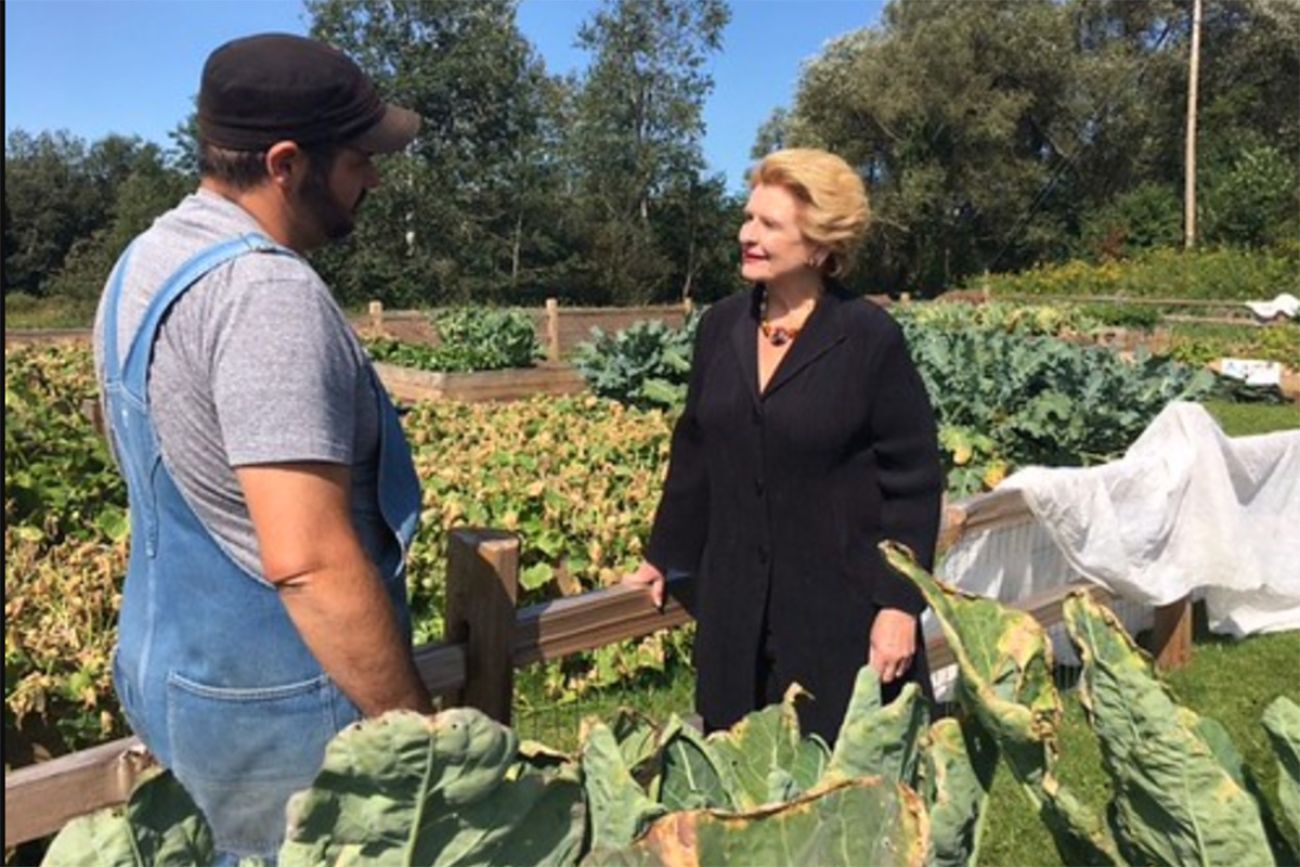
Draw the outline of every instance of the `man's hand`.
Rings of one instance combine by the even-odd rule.
[[[646,561],[642,562],[634,572],[624,575],[621,580],[621,585],[648,588],[654,605],[662,612],[664,601],[664,593],[665,579],[662,573],[655,567]]]
[[[871,630],[868,662],[878,672],[882,684],[888,684],[905,674],[910,667],[916,650],[916,618],[901,609],[883,608],[877,614]]]
[[[354,527],[349,506],[351,472],[346,466],[321,463],[292,463],[236,468],[258,539],[264,575],[278,590],[287,612],[321,667],[368,717],[399,707],[429,714],[432,701],[415,668],[411,648],[399,630],[397,618],[379,572],[362,547]]]

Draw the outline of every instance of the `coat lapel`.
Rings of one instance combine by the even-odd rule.
[[[844,294],[836,286],[828,286],[827,290],[808,320],[803,331],[777,366],[762,397],[765,401],[784,385],[844,339],[845,335],[839,309],[845,300]],[[751,323],[749,368],[751,384],[757,394],[757,365],[756,326]]]
[[[760,288],[756,287],[751,292],[750,302],[736,320],[731,330],[731,345],[737,356],[742,378],[754,405],[758,407],[761,401],[758,389],[757,353],[758,305]]]

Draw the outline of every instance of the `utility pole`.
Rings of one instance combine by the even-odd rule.
[[[1200,38],[1202,15],[1202,0],[1194,0],[1190,55],[1185,153],[1185,234],[1184,243],[1185,249],[1190,250],[1194,247],[1196,234],[1196,152],[1197,114]]]

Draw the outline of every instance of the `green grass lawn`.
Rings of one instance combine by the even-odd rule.
[[[665,672],[614,688],[591,693],[582,697],[560,701],[547,698],[542,686],[540,669],[535,666],[517,673],[514,697],[514,725],[521,738],[539,741],[551,747],[574,753],[578,748],[581,722],[585,717],[594,716],[609,722],[621,706],[641,712],[657,724],[664,723],[673,712],[683,716],[693,713],[695,676],[693,668],[678,664]]]
[[[1300,404],[1263,404],[1215,402],[1207,402],[1206,408],[1229,436],[1242,436],[1267,433],[1284,430],[1300,429]]]
[[[98,301],[97,298],[72,299],[60,298],[35,298],[21,293],[5,296],[4,313],[6,330],[88,328],[92,326]]]

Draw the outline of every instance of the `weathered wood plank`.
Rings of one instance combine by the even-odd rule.
[[[478,401],[519,399],[541,394],[561,395],[581,393],[587,389],[586,382],[575,368],[562,364],[549,364],[531,368],[465,373],[454,373],[423,371],[385,363],[376,363],[375,368],[385,386],[395,399],[406,401],[441,400]]]
[[[513,670],[510,653],[516,620],[520,551],[520,540],[515,534],[492,530],[456,529],[448,535],[448,563],[446,597],[446,638],[449,643],[465,644],[465,684],[454,695],[454,704],[476,708],[509,726],[512,712]]]
[[[422,646],[414,650],[414,662],[422,680],[431,693],[437,695],[455,692],[463,688],[466,681],[466,654],[464,645],[436,643]]]
[[[555,659],[617,641],[637,637],[683,624],[690,620],[690,588],[688,579],[674,579],[666,588],[663,612],[655,608],[647,592],[641,589],[617,586],[526,608],[517,613],[512,656],[516,667]]]
[[[118,740],[88,750],[5,773],[5,848],[53,833],[69,820],[90,811],[124,802],[141,774],[154,762],[137,738],[131,737]]]
[[[82,343],[90,343],[92,336],[92,329],[86,328],[73,328],[71,329],[33,329],[5,331],[5,345],[6,349],[35,344]]]

